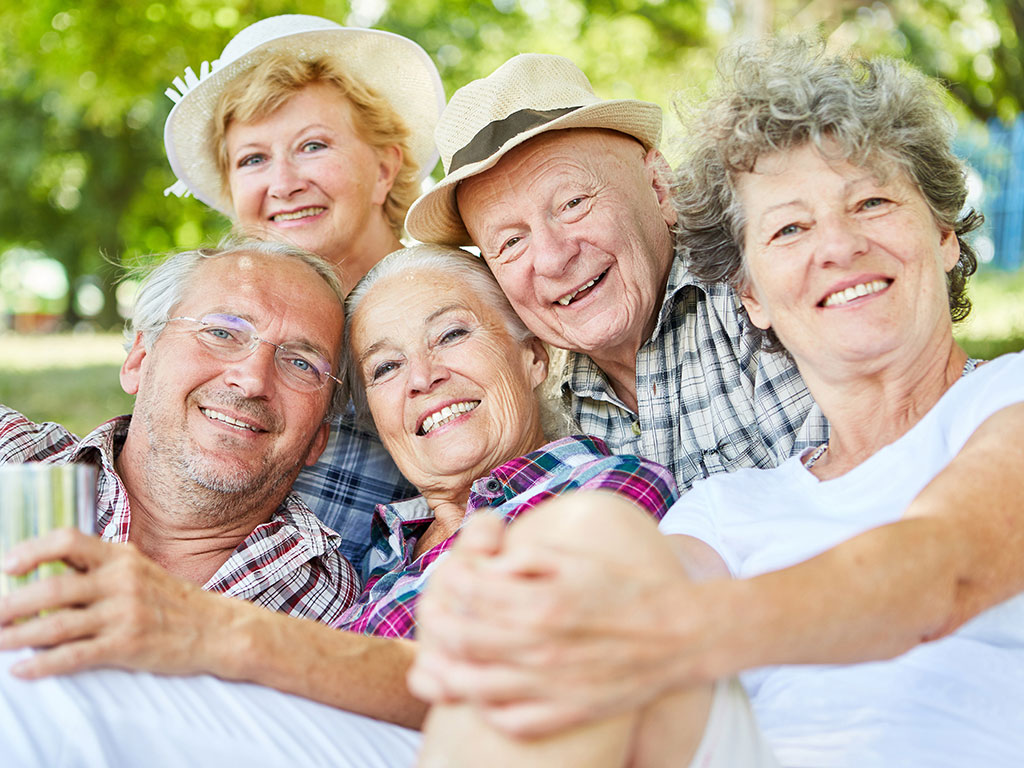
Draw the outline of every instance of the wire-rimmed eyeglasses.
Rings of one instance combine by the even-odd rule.
[[[188,322],[195,326],[195,339],[212,355],[222,360],[239,361],[251,356],[261,343],[273,347],[276,366],[286,384],[294,390],[310,392],[322,389],[330,379],[341,385],[341,380],[331,374],[331,364],[320,352],[308,345],[300,342],[273,343],[259,337],[254,327],[247,320],[228,314],[208,314],[198,319],[185,316],[170,318],[167,322]]]

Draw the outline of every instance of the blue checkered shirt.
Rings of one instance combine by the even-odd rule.
[[[774,467],[796,452],[828,440],[827,423],[808,392],[792,360],[784,354],[762,352],[735,292],[725,284],[700,283],[688,270],[678,253],[670,271],[665,296],[652,336],[637,353],[636,382],[639,414],[632,411],[615,393],[603,372],[585,355],[569,354],[561,385],[563,396],[583,432],[603,439],[615,453],[639,455],[667,466],[672,472],[681,491],[688,489],[697,478],[745,467]]]
[[[322,522],[342,536],[340,552],[361,571],[370,546],[371,521],[377,505],[415,496],[419,493],[401,474],[377,437],[358,428],[355,424],[354,410],[350,404],[346,412],[334,419],[327,447],[316,464],[302,469],[292,488]]]

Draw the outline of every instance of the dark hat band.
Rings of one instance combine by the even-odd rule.
[[[450,166],[447,173],[452,173],[464,166],[485,160],[493,155],[508,141],[516,136],[536,128],[574,111],[580,109],[583,105],[547,110],[539,110],[525,109],[515,112],[500,120],[494,121],[485,126],[462,148],[453,154]]]

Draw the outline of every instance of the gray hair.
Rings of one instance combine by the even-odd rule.
[[[683,147],[686,159],[678,166],[675,188],[678,242],[692,272],[706,281],[727,281],[740,290],[747,282],[742,250],[745,215],[734,188],[737,175],[753,172],[758,157],[811,143],[827,157],[837,154],[852,163],[883,175],[896,169],[904,171],[920,191],[940,228],[954,232],[960,245],[960,259],[946,277],[952,321],[964,320],[972,307],[966,295],[966,282],[977,268],[977,257],[965,237],[984,221],[980,213],[964,209],[967,192],[964,164],[951,152],[956,123],[944,103],[944,91],[938,83],[908,65],[886,58],[869,60],[828,55],[822,46],[799,40],[778,40],[737,47],[719,59],[719,91],[694,112],[676,104],[689,129]],[[763,334],[769,350],[782,348],[771,328]]]
[[[125,348],[130,349],[137,333],[142,335],[146,350],[150,350],[171,317],[174,310],[182,301],[186,291],[200,265],[209,260],[229,256],[252,254],[297,260],[309,266],[328,286],[337,298],[339,307],[344,306],[344,293],[336,273],[332,266],[318,256],[295,246],[280,242],[247,237],[229,236],[214,248],[200,248],[171,254],[157,264],[132,269],[124,277],[142,280],[135,299],[130,321],[125,330]],[[338,413],[347,402],[347,395],[342,387],[335,387],[328,417]],[[335,351],[335,359],[340,359],[341,349]]]
[[[391,253],[372,268],[357,284],[348,295],[345,305],[346,317],[354,319],[364,298],[379,282],[412,271],[426,271],[448,277],[483,299],[486,305],[497,310],[509,335],[517,342],[522,344],[535,337],[516,313],[484,260],[458,248],[434,244],[418,244]],[[360,427],[375,433],[376,429],[367,401],[365,388],[352,347],[351,330],[353,323],[346,323],[343,358],[344,379],[352,400]],[[572,421],[554,400],[541,394],[542,386],[537,388],[542,427],[546,438],[551,439],[569,434],[572,430]]]

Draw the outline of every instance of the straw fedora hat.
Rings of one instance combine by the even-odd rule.
[[[263,19],[243,29],[226,45],[218,61],[202,63],[198,77],[190,67],[165,93],[176,103],[165,122],[164,137],[169,164],[179,181],[164,193],[190,194],[229,217],[234,213],[229,200],[224,196],[216,161],[216,148],[211,145],[213,114],[224,87],[272,52],[285,51],[305,60],[327,56],[337,57],[347,72],[387,100],[409,129],[409,151],[419,167],[421,180],[433,169],[438,157],[431,132],[445,104],[444,89],[434,62],[418,44],[402,36],[378,30],[343,27],[327,19],[305,15],[283,15]]]
[[[487,77],[472,82],[456,91],[438,123],[435,136],[446,175],[434,188],[420,197],[412,206],[406,218],[406,230],[418,240],[458,246],[473,244],[458,211],[455,193],[459,182],[493,167],[509,150],[546,131],[574,128],[605,128],[634,136],[648,149],[656,147],[662,131],[662,109],[654,103],[635,100],[601,100],[596,96],[588,79],[572,62],[562,56],[542,54],[520,54],[508,60]]]

